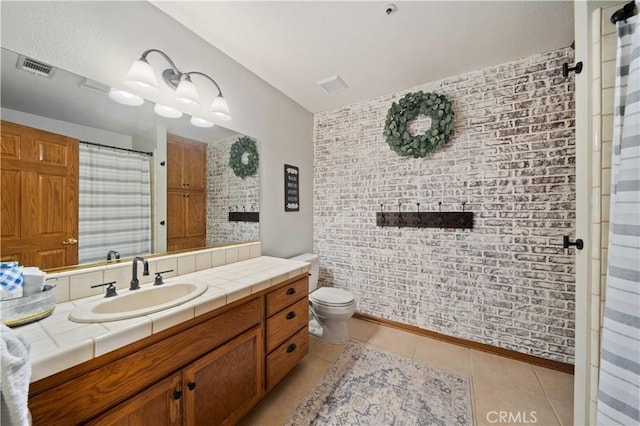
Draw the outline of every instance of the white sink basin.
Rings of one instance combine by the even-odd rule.
[[[193,299],[204,293],[209,287],[205,284],[181,283],[173,283],[130,291],[120,295],[113,297],[85,303],[76,307],[69,315],[69,319],[76,322],[92,323],[99,322],[106,322],[133,318],[164,310],[181,304]]]

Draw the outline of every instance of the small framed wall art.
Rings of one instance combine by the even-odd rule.
[[[284,164],[284,205],[285,211],[300,211],[299,202],[300,204],[299,195],[299,168],[295,166]]]

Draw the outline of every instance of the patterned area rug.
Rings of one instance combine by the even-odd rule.
[[[470,386],[467,378],[404,358],[361,343],[350,342],[330,367],[320,383],[308,393],[287,421],[286,425],[439,425],[445,426],[473,424]]]

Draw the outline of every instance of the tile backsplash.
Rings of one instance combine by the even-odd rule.
[[[211,248],[191,252],[148,258],[149,270],[149,276],[142,276],[142,263],[138,263],[138,278],[141,285],[153,282],[157,272],[170,271],[162,274],[163,278],[168,278],[228,264],[261,256],[261,242],[251,242],[231,246]],[[129,287],[132,276],[132,261],[126,261],[111,264],[47,274],[47,283],[56,286],[53,290],[57,303],[73,300],[104,293],[105,287],[90,288],[91,286],[108,282],[115,281],[117,289],[125,289]]]

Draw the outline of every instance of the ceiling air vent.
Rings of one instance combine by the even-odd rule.
[[[20,55],[17,64],[17,68],[34,74],[48,78],[52,78],[56,71],[56,68],[44,63],[35,60],[24,56]]]
[[[342,91],[348,88],[347,84],[337,75],[325,79],[317,82],[320,85],[329,93],[334,93]]]

